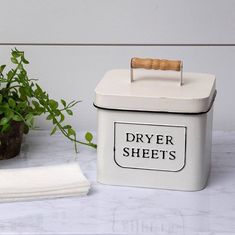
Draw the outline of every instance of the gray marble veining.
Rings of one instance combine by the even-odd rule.
[[[96,151],[80,146],[80,153],[76,155],[72,144],[66,141],[60,134],[50,137],[47,131],[32,131],[24,142],[21,154],[17,158],[0,162],[0,168],[29,167],[73,161],[79,161],[84,173],[92,183],[92,188],[88,196],[77,198],[66,198],[28,202],[6,203],[0,204],[0,235],[17,234],[59,235],[82,234],[97,234],[136,235],[140,234],[149,235],[165,235],[169,234],[180,235],[235,235],[235,132],[214,132],[213,140],[212,168],[208,186],[204,190],[196,192],[185,192],[151,189],[102,185],[96,182]]]

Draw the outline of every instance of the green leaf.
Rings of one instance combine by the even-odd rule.
[[[16,115],[15,114],[12,118],[13,120],[18,122],[23,120],[22,119],[20,116]]]
[[[65,100],[63,99],[61,99],[61,102],[64,107],[68,106],[67,105]]]
[[[39,93],[43,93],[42,89],[41,88],[38,84],[36,84],[37,90]]]
[[[11,98],[9,98],[8,101],[9,106],[13,108],[16,106],[15,100]]]
[[[24,88],[22,87],[20,87],[19,90],[20,95],[22,96],[26,96],[26,93]]]
[[[14,50],[13,49],[11,53],[14,58],[17,58],[21,56],[22,55],[18,52]]]
[[[9,119],[7,117],[3,117],[0,122],[0,125],[4,126],[5,125],[8,123]]]
[[[12,97],[14,100],[18,100],[19,98],[18,93],[16,91],[12,91]]]
[[[39,103],[37,101],[33,100],[32,103],[35,107],[39,107]]]
[[[63,129],[70,129],[71,127],[71,125],[67,125],[63,126]]]
[[[1,130],[2,133],[8,130],[10,126],[8,123],[4,125]]]
[[[5,111],[5,118],[6,116],[9,120],[14,116],[14,112],[11,110],[9,109]]]
[[[2,103],[3,97],[1,93],[0,96],[0,105]]]
[[[13,75],[13,71],[11,69],[7,74],[7,78],[10,79],[11,79]]]
[[[1,65],[0,68],[0,73],[2,73],[4,69],[6,66],[7,65]]]
[[[39,102],[42,106],[45,106],[45,101],[40,99]]]
[[[56,116],[60,116],[61,114],[61,112],[57,109],[54,110],[54,115]]]
[[[46,119],[47,120],[52,120],[53,118],[54,117],[50,114],[49,114]]]
[[[58,105],[58,102],[52,99],[50,99],[49,102],[49,104],[52,110],[53,110],[57,109]]]
[[[12,63],[17,64],[18,64],[18,60],[14,57],[11,57],[11,59]]]
[[[23,56],[22,61],[24,64],[29,64],[29,61],[27,60],[26,60]]]
[[[19,64],[18,67],[20,71],[25,71],[23,65],[21,64]],[[25,79],[25,74],[24,77]]]
[[[61,120],[60,118],[60,123],[64,121],[65,118],[63,114],[61,112],[60,116]]]
[[[31,121],[33,119],[34,115],[32,113],[28,113],[25,117],[25,119]]]
[[[71,136],[73,135],[74,137],[76,134],[76,132],[71,128],[69,128],[68,131],[68,135]]]
[[[51,132],[50,135],[53,135],[57,130],[57,126],[55,126]]]
[[[93,139],[93,135],[89,132],[88,131],[85,135],[85,138],[90,144]]]
[[[17,108],[20,110],[24,110],[27,106],[27,102],[26,101],[22,101],[24,102],[21,102],[17,104]]]
[[[36,111],[35,114],[36,115],[42,115],[40,114],[45,113],[45,109],[42,107],[37,107],[35,111]]]
[[[28,127],[31,128],[32,128],[32,121],[26,120],[25,122]]]
[[[68,109],[66,109],[66,111],[68,114],[69,115],[73,115],[73,114],[72,110]]]
[[[6,110],[7,109],[9,109],[9,104],[8,103],[4,103],[2,107]]]
[[[25,117],[25,121],[27,125],[27,126],[32,127],[33,126],[34,116],[32,113],[28,113]]]
[[[53,118],[52,122],[54,125],[57,124],[57,119],[55,118]]]

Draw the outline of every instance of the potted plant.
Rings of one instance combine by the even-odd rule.
[[[74,129],[71,125],[65,124],[65,114],[73,115],[71,108],[75,106],[79,101],[74,101],[67,103],[63,98],[59,102],[53,99],[51,99],[48,93],[42,89],[35,79],[29,79],[25,65],[29,64],[28,60],[26,59],[23,51],[20,51],[15,48],[11,52],[11,61],[15,67],[6,72],[6,65],[1,65],[0,68],[0,159],[7,159],[16,156],[20,151],[23,134],[27,134],[29,130],[34,127],[34,117],[46,114],[46,119],[54,124],[51,133],[52,136],[58,129],[66,137],[74,143],[76,152],[77,152],[77,144],[83,144],[91,147],[96,148],[96,144],[93,143],[93,137],[91,133],[87,132],[85,136],[86,141],[81,141],[77,139],[76,131]]]

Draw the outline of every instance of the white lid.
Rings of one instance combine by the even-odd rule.
[[[183,72],[183,82],[182,86],[179,85],[180,73],[175,71],[139,70],[135,70],[135,78],[134,82],[130,82],[130,70],[113,70],[107,72],[97,86],[95,90],[96,95],[94,105],[100,108],[110,109],[127,110],[152,111],[186,113],[196,113],[207,112],[210,108],[213,102],[215,95],[215,76],[210,74],[188,73]]]

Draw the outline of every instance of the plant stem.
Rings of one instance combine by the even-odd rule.
[[[84,141],[79,141],[76,139],[76,135],[75,134],[75,139],[70,137],[68,134],[58,121],[54,116],[52,111],[51,110],[48,106],[48,105],[45,104],[44,106],[49,114],[51,114],[53,118],[53,122],[54,121],[56,126],[59,128],[63,135],[69,139],[70,140],[77,143],[85,145],[92,147],[96,149],[97,147],[97,145],[92,143],[82,142]]]
[[[15,69],[14,68],[12,76],[7,83],[6,88],[9,89],[10,85],[12,82],[12,80],[16,74],[19,68],[19,67],[22,63],[22,58],[19,63]]]
[[[28,125],[26,122],[24,118],[20,113],[15,110],[9,108],[9,109],[20,117],[25,124],[25,125],[29,126]]]

